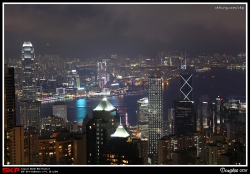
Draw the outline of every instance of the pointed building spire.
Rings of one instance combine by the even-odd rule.
[[[114,134],[111,135],[111,137],[121,137],[125,138],[130,136],[128,132],[124,129],[123,125],[120,123],[120,124],[116,130]]]
[[[111,111],[116,109],[107,99],[105,96],[103,99],[94,110],[95,111]]]

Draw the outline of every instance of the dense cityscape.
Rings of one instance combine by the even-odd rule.
[[[247,3],[201,3],[133,2],[129,3],[121,2],[42,2],[26,3],[3,2],[2,7],[3,14],[2,27],[3,47],[2,51],[3,83],[2,93],[3,99],[2,173],[58,173],[60,167],[65,169],[96,166],[113,167],[194,167],[219,167],[221,173],[247,172],[248,169],[238,169],[248,165],[248,144],[247,69],[248,53],[246,48],[247,44]]]
[[[187,52],[160,52],[153,58],[145,56],[129,57],[125,55],[116,55],[93,57],[84,61],[77,59],[62,60],[58,55],[35,55],[35,49],[30,41],[25,41],[22,46],[21,58],[13,59],[5,58],[4,77],[4,165],[11,165],[246,165],[246,96],[234,96],[226,100],[220,96],[214,99],[203,96],[199,99],[198,110],[194,108],[193,89],[193,72],[205,73],[215,67],[231,69],[246,69],[246,55],[242,51],[236,56],[224,54],[202,54],[192,57]],[[88,101],[92,98],[101,98],[101,102],[94,107],[92,115],[87,115],[80,123],[68,121],[67,108],[65,100],[69,99],[76,100],[84,99]],[[130,126],[126,118],[126,110],[115,108],[109,101],[109,97],[123,95],[127,96],[140,94],[144,93],[148,96],[137,101],[137,121],[135,126]],[[173,107],[168,109],[167,117],[163,117],[163,86],[178,78],[180,82],[180,97],[173,101]],[[53,103],[53,114],[41,116],[41,105],[48,101]],[[16,112],[16,101],[20,102],[20,114]]]

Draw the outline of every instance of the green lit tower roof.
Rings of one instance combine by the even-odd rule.
[[[111,135],[111,137],[121,137],[125,138],[130,136],[124,128],[122,124],[120,124],[116,130],[114,134]]]
[[[107,99],[105,96],[103,99],[97,106],[94,110],[95,111],[104,111],[102,110],[107,111],[111,111],[115,109],[116,109]]]

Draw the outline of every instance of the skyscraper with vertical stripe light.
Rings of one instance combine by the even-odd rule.
[[[24,42],[22,48],[22,53],[21,57],[22,61],[22,89],[23,91],[22,100],[26,100],[35,101],[36,99],[36,88],[35,69],[35,57],[33,45],[32,46],[31,42]]]
[[[160,138],[162,138],[163,134],[163,95],[162,82],[162,78],[160,77],[156,77],[150,76],[152,77],[148,77],[148,98],[149,116],[148,120],[149,134],[148,148],[150,156],[151,155],[157,155],[157,143]]]
[[[40,125],[40,115],[41,103],[40,101],[36,101],[36,72],[35,59],[34,48],[31,42],[26,42],[26,40],[23,44],[21,52],[22,68],[22,89],[23,93],[22,95],[22,99],[20,102],[20,124],[24,126],[24,128],[27,126],[32,126],[39,127]]]

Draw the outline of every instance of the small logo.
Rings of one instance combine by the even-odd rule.
[[[20,168],[2,168],[2,173],[19,173],[20,172]]]

